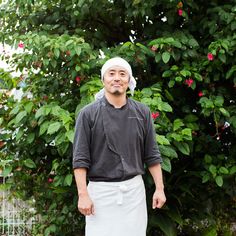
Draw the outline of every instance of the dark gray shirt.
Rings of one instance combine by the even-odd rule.
[[[154,129],[150,111],[148,107],[141,103],[128,98],[126,104],[121,108],[116,108],[110,104],[105,97],[88,105],[81,110],[76,121],[73,151],[73,169],[83,167],[88,169],[88,178],[92,181],[121,181],[129,179],[140,174],[144,174],[144,163],[149,166],[162,162],[156,139],[156,135]]]

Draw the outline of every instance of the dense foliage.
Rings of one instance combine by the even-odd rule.
[[[59,1],[9,0],[0,7],[1,42],[19,48],[18,52],[10,56],[4,51],[1,57],[9,62],[13,69],[22,72],[21,76],[14,78],[6,72],[1,71],[1,85],[9,90],[23,85],[24,95],[20,101],[15,100],[3,91],[0,96],[0,148],[1,166],[4,176],[11,176],[4,187],[12,190],[13,196],[19,196],[24,199],[34,199],[36,212],[41,216],[40,222],[33,231],[33,235],[58,235],[63,236],[82,235],[84,222],[77,210],[77,194],[71,165],[75,118],[82,107],[94,99],[94,94],[101,88],[100,69],[106,59],[117,55],[126,58],[132,66],[138,85],[134,98],[148,105],[153,113],[158,143],[164,160],[163,165],[167,203],[162,210],[153,211],[150,206],[154,185],[149,173],[145,177],[149,211],[148,236],[163,235],[231,235],[230,230],[231,225],[236,219],[236,177],[236,147],[235,143],[236,121],[235,89],[236,83],[236,1],[200,1],[152,0],[147,1],[135,0],[85,0]]]

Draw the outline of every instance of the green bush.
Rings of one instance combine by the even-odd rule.
[[[157,139],[163,158],[163,166],[167,199],[166,206],[161,210],[153,211],[150,206],[154,185],[149,173],[145,177],[149,211],[148,236],[163,235],[230,235],[229,231],[230,223],[236,220],[235,198],[236,148],[235,142],[236,124],[235,94],[236,50],[236,12],[235,1],[179,1],[169,0],[151,1],[131,0],[109,1],[102,0],[44,1],[9,0],[0,9],[0,21],[2,29],[0,33],[1,42],[20,48],[20,53],[14,53],[12,57],[3,52],[2,57],[15,69],[23,74],[15,79],[4,71],[3,82],[5,88],[11,89],[19,87],[23,78],[26,85],[23,89],[25,94],[20,101],[16,101],[5,93],[1,92],[0,121],[1,135],[0,133],[1,163],[4,176],[13,174],[4,188],[10,189],[15,195],[25,199],[34,198],[37,213],[41,215],[41,223],[35,227],[33,235],[58,235],[62,236],[83,235],[84,221],[77,211],[77,194],[71,166],[72,156],[72,142],[74,134],[74,121],[80,109],[94,99],[94,94],[102,87],[99,76],[101,66],[107,58],[118,55],[128,60],[132,66],[138,85],[134,98],[148,105],[152,112],[157,135]]]

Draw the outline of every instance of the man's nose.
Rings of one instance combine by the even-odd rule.
[[[117,74],[116,72],[114,80],[117,81],[121,80],[120,79],[120,76],[118,72]]]

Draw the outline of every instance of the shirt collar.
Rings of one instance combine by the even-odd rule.
[[[105,96],[106,95],[104,95],[101,100],[102,101],[102,105],[105,106],[113,108],[119,110],[123,110],[127,108],[129,103],[129,99],[126,95],[126,101],[127,101],[125,105],[124,105],[120,108],[116,108],[111,104],[109,103]]]

